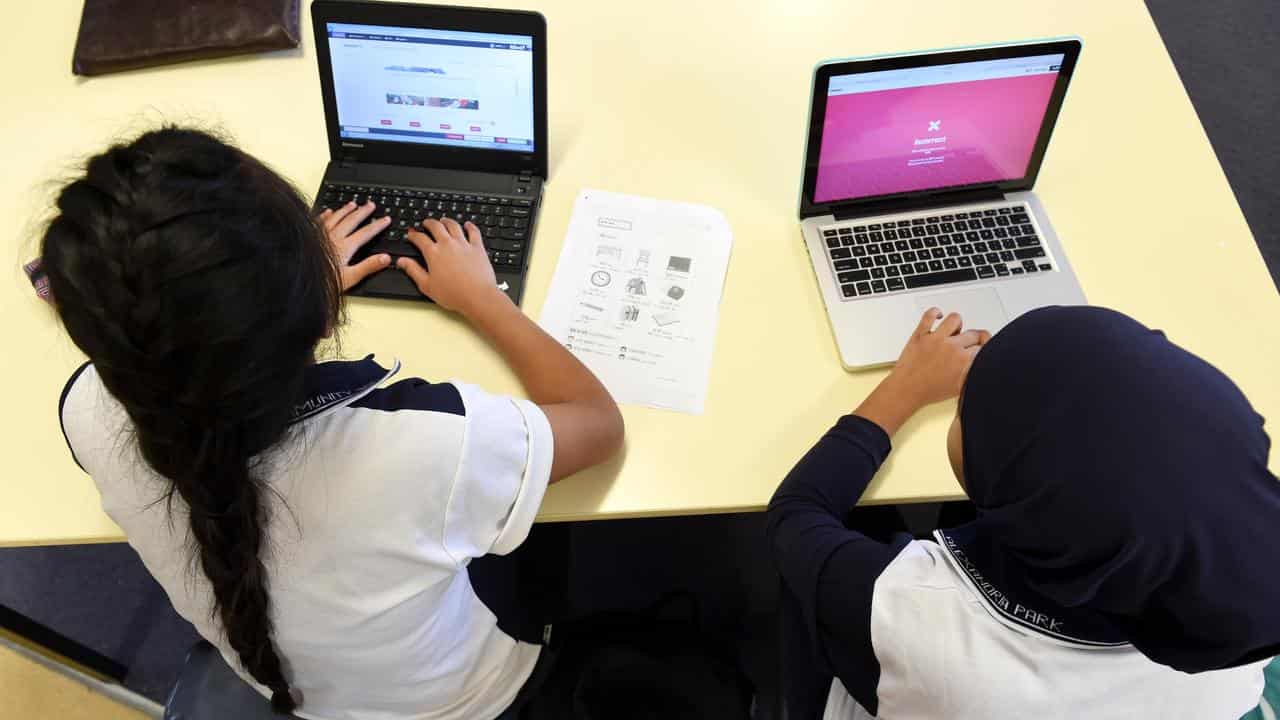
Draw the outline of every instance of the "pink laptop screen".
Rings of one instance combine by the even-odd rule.
[[[827,202],[1014,179],[1025,176],[1064,55],[1057,54],[833,76],[829,82],[813,202]]]

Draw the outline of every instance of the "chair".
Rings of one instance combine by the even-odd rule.
[[[164,720],[224,720],[228,718],[239,720],[280,720],[281,716],[273,713],[269,701],[241,679],[228,665],[217,650],[207,642],[201,641],[189,651],[180,675],[167,700],[163,716]]]

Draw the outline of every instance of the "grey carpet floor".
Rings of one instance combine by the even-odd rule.
[[[1275,280],[1280,286],[1280,149],[1266,137],[1280,111],[1280,6],[1270,0],[1231,0],[1219,4],[1187,0],[1147,0],[1150,9]],[[704,612],[721,623],[767,629],[776,583],[765,559],[760,515],[705,517],[580,524],[573,529],[572,602],[579,609],[644,607],[672,589],[693,589],[703,600]],[[126,685],[162,703],[187,649],[197,638],[190,625],[176,615],[164,595],[126,544],[0,550],[0,602],[131,667]],[[744,665],[763,686],[777,670],[766,653],[770,643],[749,632],[744,635]]]

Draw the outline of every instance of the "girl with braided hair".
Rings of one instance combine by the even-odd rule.
[[[509,708],[543,657],[523,618],[497,617],[470,581],[467,565],[484,554],[510,554],[528,535],[547,484],[611,457],[622,444],[622,418],[608,393],[583,365],[521,313],[498,289],[477,228],[433,221],[411,236],[430,266],[380,255],[348,267],[353,253],[385,227],[385,220],[362,225],[375,208],[349,206],[314,217],[295,189],[257,160],[204,132],[166,126],[90,158],[82,175],[62,188],[40,250],[55,306],[72,340],[90,359],[64,387],[59,415],[73,457],[98,485],[104,506],[178,609],[279,712],[311,718],[494,718]],[[372,360],[316,362],[316,346],[343,324],[343,291],[375,272],[406,272],[440,307],[456,312],[497,349],[520,379],[532,401],[490,395],[471,385],[408,379],[382,386],[399,368],[385,369]]]

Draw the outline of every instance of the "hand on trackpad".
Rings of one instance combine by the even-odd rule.
[[[933,293],[917,296],[915,300],[918,313],[922,313],[930,307],[938,307],[945,315],[954,312],[960,314],[964,329],[977,329],[986,330],[994,334],[1008,322],[1008,316],[995,290],[987,287],[978,289]]]

